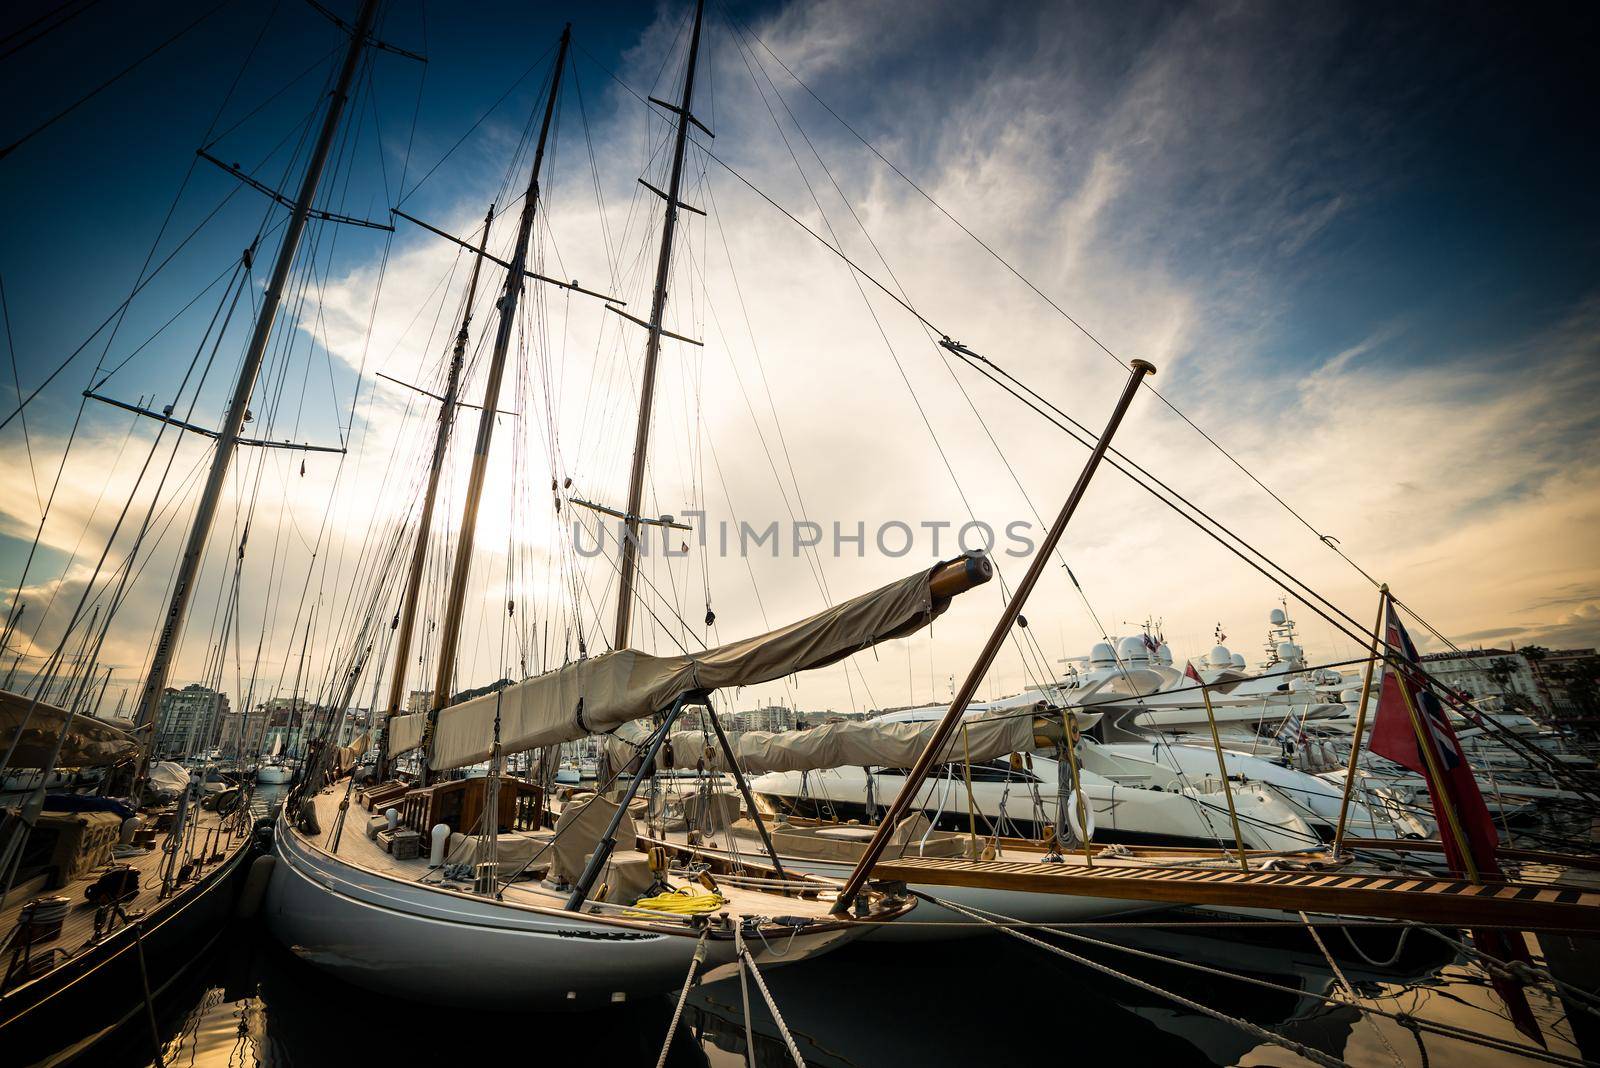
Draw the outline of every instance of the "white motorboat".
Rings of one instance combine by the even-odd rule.
[[[1085,766],[1080,769],[1079,784],[1091,814],[1091,836],[1098,843],[1231,849],[1235,843],[1225,799],[1216,780],[1180,783],[1169,772],[1163,784],[1153,785],[1133,774],[1111,777]],[[974,823],[980,835],[1040,840],[1056,826],[1060,782],[1070,771],[1050,757],[1033,754],[1021,769],[1002,759],[972,764],[972,806],[969,812],[964,769],[960,763],[948,764],[918,791],[916,806],[940,829],[959,831]],[[845,767],[807,772],[783,772],[757,776],[751,784],[759,799],[781,813],[836,822],[853,820],[867,822],[899,794],[905,776],[902,770]],[[1323,839],[1284,799],[1258,785],[1239,783],[1233,791],[1244,847],[1256,850],[1294,851],[1319,848]],[[1068,820],[1077,819],[1069,800]]]

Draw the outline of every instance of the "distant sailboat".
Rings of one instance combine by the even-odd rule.
[[[281,758],[283,735],[280,733],[274,736],[274,742],[268,757],[257,770],[256,776],[258,784],[267,785],[280,785],[289,782],[293,776],[293,767]]]

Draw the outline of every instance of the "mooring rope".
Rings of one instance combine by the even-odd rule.
[[[688,995],[694,985],[700,965],[704,962],[710,930],[709,926],[701,932],[697,941],[685,981],[676,1004],[657,1063],[657,1068],[665,1068],[674,1035],[679,1024]]]
[[[1355,988],[1346,977],[1305,912],[1301,910],[1298,914],[1315,944],[1323,956],[1337,982],[1350,1004],[1359,1011],[1361,1007],[1357,1003],[1357,996]],[[1406,1063],[1374,1020],[1366,1014],[1361,1014],[1400,1068],[1406,1068]],[[1401,946],[1403,947],[1405,932],[1402,932]],[[1400,951],[1396,950],[1396,959]]]
[[[797,1068],[806,1068],[805,1062],[798,1049],[797,1045],[763,979],[746,945],[740,928],[736,928],[735,939],[736,949],[742,962],[746,966],[770,1012],[780,1034]],[[750,1027],[748,1012],[746,1008],[747,1035]],[[747,1049],[747,1056],[753,1057],[753,1049]]]

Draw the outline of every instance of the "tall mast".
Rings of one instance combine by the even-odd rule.
[[[431,752],[432,738],[439,712],[448,700],[460,635],[462,611],[470,572],[477,519],[505,364],[516,319],[517,305],[525,283],[525,268],[530,235],[539,196],[539,177],[570,42],[570,24],[566,25],[562,35],[520,218],[516,241],[499,307],[499,317],[478,426],[472,465],[439,648],[436,678],[423,740],[424,753]]]
[[[677,112],[677,126],[672,164],[665,203],[665,215],[652,302],[627,506],[621,558],[619,591],[613,648],[622,649],[629,644],[644,477],[652,412],[656,369],[659,355],[673,246],[680,205],[679,197],[691,110],[703,11],[703,0],[697,0],[693,32],[689,47],[683,93]]]
[[[494,212],[492,204],[485,217],[482,236],[471,274],[461,326],[455,339],[445,392],[442,399],[428,482],[411,561],[397,636],[393,672],[387,705],[387,717],[398,714],[402,700],[420,590],[438,487],[454,419],[475,296]],[[379,755],[380,776],[387,757],[387,745]]]
[[[375,21],[379,0],[364,0],[317,140],[311,154],[284,235],[222,427],[216,437],[215,453],[177,571],[168,608],[145,681],[135,721],[142,725],[154,723],[170,675],[173,655],[179,642],[198,573],[248,407],[297,251],[347,100],[356,69]]]

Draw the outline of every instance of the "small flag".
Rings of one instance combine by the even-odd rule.
[[[1291,713],[1285,720],[1273,737],[1281,742],[1285,741],[1300,746],[1304,746],[1308,739],[1305,728],[1303,714],[1297,716]]]
[[[1203,684],[1204,680],[1201,677],[1191,661],[1186,661],[1185,677],[1197,683]]]

